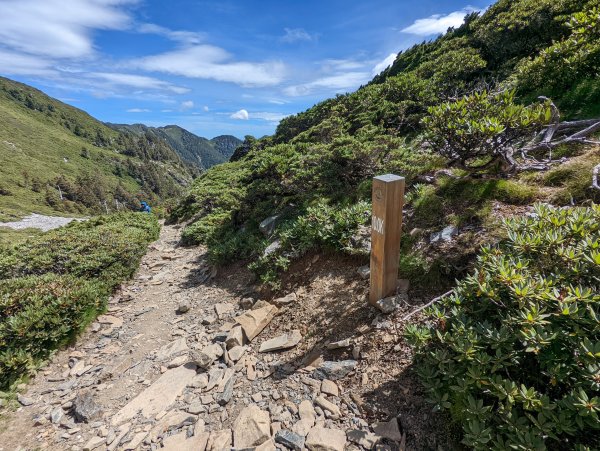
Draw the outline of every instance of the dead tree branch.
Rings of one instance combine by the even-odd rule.
[[[599,164],[595,166],[592,173],[592,188],[594,188],[600,190],[600,186],[598,182],[598,177],[600,170],[600,164]]]

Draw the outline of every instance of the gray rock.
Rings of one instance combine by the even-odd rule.
[[[254,304],[255,300],[253,298],[247,297],[242,299],[241,299],[239,303],[240,307],[245,310],[251,309]]]
[[[454,226],[450,225],[450,226],[445,227],[442,231],[434,233],[430,235],[430,242],[435,243],[441,241],[450,242],[454,236],[458,235],[458,229]]]
[[[262,221],[259,225],[259,230],[267,237],[271,236],[274,231],[280,216],[279,215],[275,215],[267,218]]]
[[[297,296],[295,293],[291,293],[283,297],[279,298],[277,298],[271,302],[279,307],[287,305],[293,303],[297,300]]]
[[[400,431],[399,424],[397,418],[393,418],[387,422],[381,422],[373,424],[373,430],[375,434],[384,438],[394,441],[398,442],[402,440],[402,435]]]
[[[182,314],[187,313],[190,309],[189,301],[187,300],[182,300],[179,304],[177,309],[177,313]]]
[[[215,343],[207,346],[200,352],[193,350],[191,352],[191,360],[199,367],[204,369],[208,369],[212,364],[216,360],[223,355],[223,350],[220,345]]]
[[[78,421],[86,423],[100,419],[102,415],[102,408],[94,401],[92,393],[90,391],[78,394],[74,400],[72,409],[74,417]]]
[[[296,451],[301,451],[304,447],[305,437],[295,433],[286,429],[278,430],[275,436],[275,442],[283,445],[287,447]]]
[[[62,419],[64,415],[64,413],[61,407],[57,407],[52,410],[50,414],[51,420],[53,424],[59,424]]]
[[[280,240],[277,240],[272,243],[265,249],[263,253],[263,257],[266,257],[274,253],[281,248],[281,244]]]
[[[273,338],[262,343],[259,349],[259,352],[269,352],[286,349],[296,346],[300,341],[302,337],[299,330],[295,329],[291,333],[287,333],[277,337]]]
[[[191,404],[190,404],[187,409],[186,409],[188,413],[192,414],[197,415],[201,413],[204,413],[206,410],[205,406],[200,402],[195,402]]]
[[[368,279],[370,276],[370,266],[368,265],[360,267],[357,270],[357,272],[361,278],[366,279]]]
[[[221,406],[226,405],[230,400],[233,394],[233,389],[236,381],[236,377],[232,376],[227,382],[224,387],[223,392],[218,394],[216,398],[216,402]]]
[[[393,312],[398,308],[400,304],[400,300],[396,296],[392,296],[382,299],[381,299],[376,302],[376,306],[385,314],[389,314]]]
[[[204,325],[210,325],[216,322],[217,318],[213,315],[206,315],[208,316],[204,316],[201,322]]]
[[[350,339],[344,339],[346,340],[341,340],[336,342],[328,343],[326,346],[327,349],[332,350],[349,347],[351,343]]]
[[[346,376],[355,369],[357,362],[354,360],[346,360],[342,361],[328,361],[324,362],[314,371],[312,376],[316,379],[322,380],[324,379],[337,380],[342,378]]]
[[[23,406],[29,406],[35,403],[35,401],[31,398],[26,397],[20,394],[17,394],[17,401]]]
[[[228,332],[222,331],[218,331],[213,337],[213,342],[217,343],[226,342],[226,341],[228,337]]]

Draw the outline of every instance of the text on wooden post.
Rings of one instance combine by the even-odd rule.
[[[387,174],[373,178],[372,199],[372,224],[370,270],[370,287],[369,302],[373,303],[394,293],[396,289],[398,274],[398,269],[402,220],[402,212],[404,201],[405,178],[392,174]]]

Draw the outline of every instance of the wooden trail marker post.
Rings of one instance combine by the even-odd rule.
[[[389,296],[395,292],[397,283],[402,221],[402,211],[404,202],[405,178],[392,174],[387,174],[373,178],[372,197],[372,226],[370,264],[370,286],[369,301],[372,305],[379,300]]]

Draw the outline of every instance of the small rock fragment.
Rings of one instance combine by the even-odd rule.
[[[275,442],[283,445],[293,450],[297,451],[301,451],[304,447],[305,437],[288,430],[284,429],[278,431],[275,435]]]
[[[313,373],[313,377],[320,380],[324,379],[337,380],[342,378],[346,376],[355,369],[357,362],[353,360],[344,360],[342,361],[326,361],[321,364]]]
[[[300,332],[297,328],[290,333],[287,333],[277,337],[273,338],[262,343],[259,349],[259,352],[270,352],[274,351],[287,349],[296,346],[300,341],[302,337]]]
[[[260,409],[257,405],[252,405],[243,409],[238,416],[234,423],[233,433],[234,439],[234,446],[239,449],[252,447],[260,445],[270,439],[270,416],[268,412]]]
[[[102,410],[98,404],[95,401],[91,392],[87,391],[77,395],[73,402],[72,408],[74,417],[78,421],[88,423],[100,419],[102,415]]]
[[[320,427],[315,427],[310,430],[306,439],[305,446],[311,451],[344,451],[346,440],[346,436],[345,432],[337,429],[332,429]]]
[[[326,379],[325,378],[322,382],[321,387],[321,392],[330,395],[335,396],[339,396],[339,389],[338,385],[334,382],[330,380]]]

